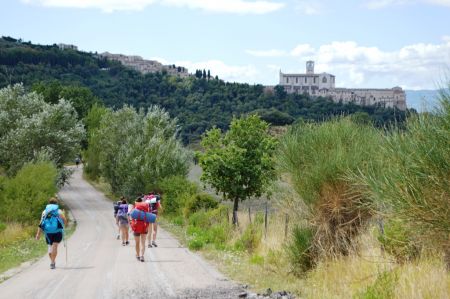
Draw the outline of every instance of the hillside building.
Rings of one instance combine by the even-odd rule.
[[[335,76],[326,72],[318,74],[314,73],[314,61],[306,61],[306,74],[285,74],[280,71],[279,76],[279,85],[283,86],[287,93],[306,93],[314,97],[322,96],[323,97],[331,97],[336,102],[350,103],[351,102],[362,106],[379,104],[385,107],[395,107],[401,110],[406,110],[406,96],[401,87],[395,87],[388,89],[375,89],[335,88]]]
[[[100,56],[112,60],[118,61],[125,66],[129,67],[144,74],[148,73],[152,73],[161,72],[165,70],[168,74],[181,77],[188,77],[189,75],[187,68],[179,66],[171,65],[165,65],[155,60],[146,60],[139,56],[134,55],[130,56],[119,54],[113,54],[108,52],[100,53]]]

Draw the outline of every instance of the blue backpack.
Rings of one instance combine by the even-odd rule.
[[[43,218],[42,219],[40,226],[46,234],[63,232],[64,228],[63,222],[62,221],[59,215],[59,206],[55,204],[48,204],[45,209]]]

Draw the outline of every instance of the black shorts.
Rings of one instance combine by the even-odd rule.
[[[52,245],[54,243],[59,243],[61,242],[63,237],[63,233],[61,232],[57,232],[59,233],[50,233],[46,234],[46,242],[48,245]]]
[[[141,235],[147,235],[148,232],[143,233],[133,232],[133,234],[135,237],[139,237]]]

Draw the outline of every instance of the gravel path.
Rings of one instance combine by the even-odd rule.
[[[81,168],[76,170],[68,185],[60,192],[60,196],[69,207],[77,223],[77,229],[68,241],[68,261],[66,265],[65,248],[60,244],[55,270],[49,270],[49,260],[46,256],[0,285],[0,298],[163,298],[238,298],[239,287],[230,281],[208,264],[199,256],[182,247],[176,239],[159,227],[158,236],[158,247],[146,250],[144,263],[136,261],[134,250],[134,240],[126,247],[121,246],[121,242],[115,239],[117,229],[114,222],[112,204],[98,191],[81,178]]]

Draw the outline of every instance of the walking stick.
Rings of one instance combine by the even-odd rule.
[[[66,267],[68,264],[68,251],[67,240],[65,234],[64,235],[64,241],[63,241],[65,249]]]

